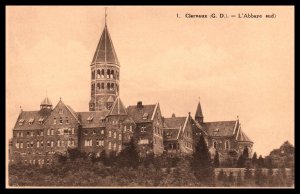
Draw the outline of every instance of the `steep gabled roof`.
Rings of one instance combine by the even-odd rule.
[[[235,140],[236,138],[236,141],[241,142],[252,142],[248,136],[242,131],[241,126],[240,124],[237,132]]]
[[[82,128],[89,128],[104,127],[105,125],[106,124],[102,122],[102,119],[105,119],[109,112],[109,110],[104,110],[100,111],[96,111],[82,112],[77,112],[78,117],[80,118],[80,122],[82,126]]]
[[[187,117],[173,117],[169,118],[164,118],[164,136],[165,140],[177,140],[179,138],[179,134],[183,127],[184,127]]]
[[[151,120],[151,118],[155,111],[156,105],[142,105],[142,107],[132,106],[128,106],[127,108],[127,112],[129,116],[133,119],[135,123],[148,122],[152,121]],[[145,117],[144,118],[145,113],[149,116]]]
[[[43,124],[47,117],[51,114],[51,110],[41,110],[39,111],[22,111],[19,116],[17,121],[14,127],[14,130],[27,130],[40,129],[44,128]],[[23,120],[22,125],[19,125],[19,121],[22,120]],[[39,122],[40,118],[43,122],[41,125]],[[32,124],[29,124],[30,119],[31,120],[33,120]]]
[[[110,35],[107,28],[107,25],[105,25],[105,26],[98,44],[91,64],[99,62],[100,63],[111,63],[120,65],[119,64],[118,60],[112,41]]]
[[[121,98],[117,97],[113,104],[111,109],[109,113],[109,115],[127,115],[127,113],[126,109],[124,105],[120,99]]]
[[[235,134],[233,134],[235,127],[236,121],[220,121],[216,122],[206,122],[202,124],[204,131],[210,136],[231,136]]]
[[[186,117],[173,117],[169,118],[164,118],[165,126],[167,128],[176,128],[180,129],[178,128],[183,127],[186,119]]]

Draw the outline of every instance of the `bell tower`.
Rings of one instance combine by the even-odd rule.
[[[119,85],[120,65],[108,30],[106,20],[107,15],[105,9],[105,25],[90,66],[91,66],[91,99],[89,105],[89,111],[98,111],[106,109],[110,110],[115,100],[119,94]]]

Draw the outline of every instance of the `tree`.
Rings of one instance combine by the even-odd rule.
[[[257,154],[255,151],[252,158],[252,165],[255,167],[257,164]]]
[[[260,155],[257,161],[257,163],[258,167],[262,168],[266,165],[264,165],[264,160],[262,156],[263,155]]]
[[[249,151],[247,147],[245,147],[243,151],[242,155],[239,156],[237,163],[237,167],[238,167],[240,168],[245,167],[246,162],[249,157]]]
[[[219,159],[219,154],[217,150],[214,157],[214,167],[217,168],[218,168],[220,164]]]
[[[198,180],[205,182],[210,182],[211,184],[214,174],[213,169],[211,165],[211,161],[210,154],[208,149],[204,138],[203,135],[201,135],[195,147],[195,150],[193,154],[191,165],[195,175]]]
[[[119,154],[116,159],[118,167],[130,167],[137,168],[139,163],[139,157],[136,145],[132,137],[130,141],[127,145]]]

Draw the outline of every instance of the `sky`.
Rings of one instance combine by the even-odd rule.
[[[219,121],[236,120],[238,114],[243,130],[254,143],[254,151],[264,156],[287,140],[294,145],[294,8],[290,6],[277,7],[203,6],[155,6],[151,7],[108,6],[107,25],[121,66],[120,75],[120,96],[125,106],[133,105],[140,101],[144,104],[153,104],[159,102],[163,116],[169,117],[174,113],[178,116],[194,115],[200,97],[204,121]],[[90,98],[90,64],[104,26],[104,6],[33,6],[7,6],[6,11],[6,125],[7,139],[11,137],[11,132],[20,111],[20,105],[24,111],[39,110],[40,103],[47,95],[55,106],[61,97],[63,102],[69,105],[76,111],[87,111]],[[185,18],[186,13],[197,14],[225,13],[229,15],[241,13],[266,14],[276,14],[276,18],[269,19],[232,18],[228,19],[220,18],[213,19]]]

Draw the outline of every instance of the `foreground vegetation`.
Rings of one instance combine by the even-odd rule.
[[[67,155],[56,155],[54,164],[44,166],[32,165],[14,164],[9,166],[9,184],[13,186],[87,186],[108,187],[112,186],[123,187],[270,187],[291,187],[294,183],[294,178],[293,173],[288,175],[285,168],[281,168],[276,172],[270,168],[267,173],[263,173],[261,166],[256,166],[253,174],[248,166],[245,168],[240,168],[237,174],[232,171],[226,173],[222,170],[217,174],[215,168],[219,165],[216,158],[211,162],[209,153],[203,139],[200,139],[195,152],[191,157],[169,157],[165,155],[158,157],[151,155],[143,159],[139,158],[135,146],[132,141],[118,156],[112,153],[107,157],[104,152],[101,157],[97,158],[93,155],[89,155],[82,153],[77,150],[69,150]],[[240,158],[239,165],[243,162]]]

